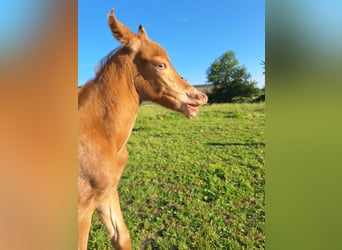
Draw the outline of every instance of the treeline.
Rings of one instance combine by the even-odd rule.
[[[207,91],[209,99],[209,103],[240,103],[249,102],[247,103],[260,102],[265,101],[265,88],[259,89],[256,81],[251,80],[251,75],[247,71],[245,67],[240,65],[236,57],[234,52],[230,50],[225,53],[214,61],[211,65],[207,71],[207,77],[208,83],[212,84],[214,87]],[[266,62],[262,61],[262,64],[265,69],[265,63]]]

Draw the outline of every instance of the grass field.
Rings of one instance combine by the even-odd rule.
[[[119,191],[122,211],[132,239],[133,249],[265,249],[265,170],[264,166],[265,150],[265,137],[264,132],[265,122],[264,103],[261,104],[231,104],[209,105],[202,107],[197,117],[189,121],[182,115],[154,105],[143,105],[128,144],[130,157],[119,186]],[[102,224],[95,213],[90,234],[89,249],[112,249]]]

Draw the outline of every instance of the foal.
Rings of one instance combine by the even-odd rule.
[[[207,103],[207,96],[190,85],[175,71],[165,50],[158,44],[149,40],[145,31],[140,24],[137,36],[116,19],[113,10],[108,14],[108,23],[113,35],[123,45],[114,53],[109,54],[97,71],[95,78],[86,83],[78,93],[79,133],[78,156],[79,163],[78,184],[78,249],[86,250],[92,214],[96,209],[103,222],[110,237],[114,249],[131,249],[131,243],[128,231],[123,219],[120,207],[117,186],[128,158],[126,145],[138,113],[139,106],[142,101],[152,101],[170,109],[181,112],[188,118],[192,118],[197,114],[199,106]]]

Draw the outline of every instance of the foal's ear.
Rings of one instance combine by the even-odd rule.
[[[149,40],[149,39],[145,30],[141,24],[139,26],[137,37],[142,40],[147,39],[145,40]]]
[[[114,13],[114,9],[112,9],[110,13],[108,15],[108,23],[114,37],[123,44],[126,45],[132,45],[137,39],[136,35],[131,31],[124,25],[115,18]]]

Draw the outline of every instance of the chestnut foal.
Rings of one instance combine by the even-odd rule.
[[[167,108],[181,112],[188,118],[192,118],[197,114],[199,106],[207,103],[207,96],[190,85],[175,71],[165,50],[158,44],[149,40],[145,31],[140,24],[137,36],[116,19],[113,10],[108,14],[108,23],[113,35],[122,45],[118,50],[108,55],[99,68],[94,79],[89,81],[78,92],[79,133],[78,156],[79,163],[78,184],[78,249],[87,249],[88,236],[92,215],[96,208],[104,224],[115,249],[131,249],[131,243],[128,231],[123,219],[120,207],[117,186],[128,158],[126,144],[137,117],[139,106],[142,101],[151,101],[159,104]]]

